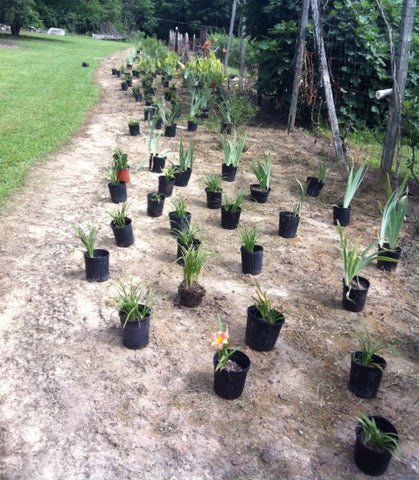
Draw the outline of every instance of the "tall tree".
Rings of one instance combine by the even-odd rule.
[[[37,13],[35,9],[35,4],[34,0],[0,0],[0,21],[10,26],[12,35],[18,36],[22,27],[27,24],[33,19],[37,18]]]

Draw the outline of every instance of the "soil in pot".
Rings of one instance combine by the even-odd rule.
[[[233,353],[227,362],[224,369],[215,371],[215,369],[218,364],[218,353],[214,354],[213,360],[214,370],[214,390],[217,395],[225,399],[230,400],[239,398],[243,392],[247,376],[251,363],[250,358],[244,353],[238,350]]]
[[[317,179],[319,178],[313,177],[307,177],[307,195],[311,196],[312,197],[317,197],[319,194],[324,184]]]
[[[132,226],[132,221],[130,218],[126,218],[124,227],[119,227],[113,220],[110,224],[114,234],[116,242],[119,247],[128,247],[134,243],[134,240]]]
[[[174,186],[175,180],[174,178],[170,180],[166,180],[164,175],[162,175],[158,177],[158,193],[162,194],[166,197],[170,197],[172,195]]]
[[[109,276],[109,251],[102,249],[93,249],[93,257],[88,257],[85,252],[84,256],[85,262],[86,280],[91,281],[102,282],[107,280]]]
[[[379,252],[380,256],[385,257],[392,259],[399,260],[401,256],[402,251],[400,247],[397,247],[393,250],[389,250],[389,243],[384,243],[382,249],[379,248]],[[377,260],[377,268],[387,271],[393,271],[396,269],[399,262],[388,261],[382,260]]]
[[[238,167],[233,165],[228,165],[224,163],[222,165],[222,176],[223,180],[230,182],[233,182],[235,179]]]
[[[195,282],[186,290],[183,280],[178,288],[178,293],[179,297],[180,305],[187,307],[191,307],[191,308],[199,306],[202,302],[203,298],[206,294],[206,290],[199,283]]]
[[[349,225],[350,221],[350,217],[351,207],[344,207],[340,205],[334,205],[333,208],[333,222],[336,226],[338,221],[342,227]]]
[[[263,259],[263,247],[255,244],[253,252],[249,252],[245,246],[241,246],[240,251],[241,255],[242,273],[256,275],[260,273],[262,269]]]
[[[250,199],[257,202],[258,203],[266,203],[268,199],[269,194],[271,190],[271,187],[267,190],[262,190],[258,184],[253,184],[251,185],[250,186]]]
[[[124,182],[120,182],[116,184],[108,183],[108,188],[110,193],[111,199],[113,203],[122,203],[126,201],[127,200],[127,196],[126,183]]]
[[[378,392],[384,370],[386,366],[386,362],[384,358],[376,354],[372,356],[371,363],[376,365],[365,366],[355,360],[362,354],[359,350],[351,354],[351,361],[350,374],[348,388],[351,391],[357,396],[363,398],[374,398]]]
[[[371,476],[378,476],[384,474],[388,468],[392,455],[387,451],[379,450],[374,446],[364,444],[363,437],[362,428],[360,424],[358,424],[355,429],[356,441],[354,451],[354,461],[358,468],[364,473]],[[376,424],[380,431],[384,433],[393,433],[398,442],[398,433],[394,426],[386,419],[380,416],[369,416],[369,418],[374,418]]]
[[[280,332],[285,321],[285,318],[282,314],[282,320],[273,323],[262,319],[260,314],[255,305],[253,305],[248,307],[247,312],[247,319],[245,339],[247,345],[254,350],[261,351],[269,351],[274,348]]]
[[[363,310],[365,306],[368,291],[370,283],[365,277],[357,276],[352,283],[350,288],[343,283],[343,295],[342,299],[343,307],[347,310],[354,312],[359,312]]]
[[[292,212],[288,212],[280,212],[279,219],[279,235],[284,238],[294,238],[296,235],[299,223],[300,217],[294,216]]]
[[[241,213],[241,209],[240,207],[237,211],[227,210],[222,205],[221,210],[221,224],[222,228],[230,230],[233,230],[237,228],[240,220]]]

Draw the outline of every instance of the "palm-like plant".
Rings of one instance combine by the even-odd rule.
[[[98,231],[99,231],[99,227],[93,225],[89,223],[87,227],[87,231],[80,227],[73,226],[73,227],[78,235],[80,240],[86,249],[86,253],[87,257],[94,258],[94,245]]]
[[[121,206],[121,208],[112,210],[113,211],[108,212],[110,216],[111,216],[115,225],[119,227],[124,227],[126,223],[127,217],[128,202],[124,202]]]

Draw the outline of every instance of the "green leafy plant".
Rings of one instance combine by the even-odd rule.
[[[372,361],[373,356],[377,354],[381,350],[389,348],[385,343],[379,344],[373,344],[369,333],[367,328],[363,322],[359,321],[362,327],[362,331],[355,334],[359,344],[360,353],[355,356],[354,360],[364,366],[371,366],[376,367],[383,371],[382,365]]]
[[[227,363],[230,358],[238,349],[229,349],[230,345],[228,328],[224,328],[220,317],[218,314],[218,330],[214,332],[210,331],[210,338],[211,346],[217,351],[218,357],[218,363],[216,367],[215,371],[221,370],[225,368]]]
[[[258,282],[256,282],[256,296],[252,297],[254,301],[254,305],[258,311],[262,319],[271,323],[275,323],[280,321],[284,319],[284,314],[278,309],[274,308],[271,301],[268,297],[267,291],[262,290],[262,289]]]
[[[359,274],[363,269],[375,260],[392,261],[398,262],[397,260],[390,258],[381,256],[379,252],[369,253],[373,248],[377,246],[377,241],[373,242],[360,253],[358,254],[359,239],[358,238],[351,249],[349,249],[347,236],[343,232],[339,221],[338,220],[337,225],[340,241],[340,250],[343,262],[344,278],[344,284],[350,289],[353,282],[355,281],[357,286],[360,284],[356,282]]]
[[[117,208],[107,213],[109,213],[109,214],[112,218],[115,225],[119,227],[123,227],[126,225],[127,215],[128,203],[124,202],[119,209]]]
[[[221,192],[222,190],[222,177],[218,175],[214,174],[205,174],[206,181],[205,186],[206,184],[206,190],[210,192]]]
[[[112,163],[112,164],[108,169],[107,167],[106,171],[109,177],[110,183],[113,185],[117,185],[120,183],[117,176],[118,169],[116,168],[114,163]]]
[[[128,159],[128,155],[124,154],[122,150],[118,148],[114,150],[113,157],[113,165],[116,169],[117,170],[123,170],[129,167],[127,163]]]
[[[342,205],[344,208],[348,208],[354,196],[360,185],[365,177],[368,170],[368,160],[365,160],[360,166],[355,173],[355,167],[353,159],[351,165],[347,167],[347,171],[348,175],[347,183]]]
[[[117,289],[117,294],[111,299],[116,307],[125,314],[125,320],[123,326],[124,329],[129,320],[141,320],[150,315],[151,315],[151,308],[157,301],[154,290],[152,289],[147,290],[145,286],[141,283],[134,285],[132,277],[128,285],[126,285],[121,281]]]
[[[183,144],[183,138],[181,138],[179,145],[179,170],[185,172],[188,168],[192,169],[195,159],[195,144],[192,140],[185,151]]]
[[[132,95],[135,96],[140,94],[141,93],[140,91],[140,87],[136,85],[134,87],[133,85],[132,91]]]
[[[330,164],[326,157],[323,157],[319,165],[318,173],[318,177],[317,178],[320,183],[324,184],[330,169]]]
[[[197,116],[203,107],[204,103],[204,97],[200,95],[200,89],[194,87],[189,91],[191,92],[191,96],[189,112],[188,120],[191,121],[195,122]]]
[[[241,207],[244,197],[244,192],[241,188],[238,194],[234,200],[231,200],[226,196],[224,200],[223,206],[224,210],[228,211],[237,212]]]
[[[193,223],[188,225],[188,227],[184,229],[173,229],[172,231],[179,243],[188,247],[194,244],[197,239],[197,236],[200,230],[195,223]]]
[[[176,99],[171,102],[167,102],[164,98],[157,101],[157,104],[160,116],[164,125],[167,126],[174,124],[175,119],[177,114],[179,110],[179,102],[178,98],[174,98]]]
[[[397,459],[399,459],[397,454],[399,449],[398,438],[397,434],[390,432],[384,432],[380,430],[376,424],[375,419],[360,412],[358,420],[361,427],[362,436],[362,440],[364,444],[371,447],[376,450],[386,451],[388,452]]]
[[[129,120],[128,123],[129,126],[138,126],[139,124],[139,122],[135,120]]]
[[[252,228],[249,229],[247,226],[243,226],[240,231],[241,238],[242,244],[247,250],[249,252],[253,252],[256,242],[258,230],[256,226]]]
[[[161,174],[165,177],[165,181],[169,182],[170,181],[175,178],[175,174],[177,170],[176,166],[172,165],[174,164],[169,164],[166,168],[162,170]]]
[[[379,236],[379,245],[381,249],[387,239],[390,250],[394,250],[396,246],[408,207],[408,190],[406,187],[407,179],[406,177],[399,187],[392,191],[390,180],[387,174],[387,179],[388,199],[384,207],[380,206],[380,210],[382,214],[381,226]]]
[[[172,200],[172,204],[174,209],[175,209],[176,214],[181,217],[185,216],[187,212],[187,208],[186,199],[180,194],[178,194],[178,196]]]
[[[257,157],[256,161],[256,165],[250,164],[250,166],[258,181],[260,189],[264,191],[268,191],[270,187],[271,170],[272,166],[272,162],[271,153],[267,154],[263,153],[261,158]]]
[[[306,197],[308,185],[310,184],[306,183],[304,187],[301,182],[297,179],[295,180],[298,182],[300,197],[299,201],[295,204],[293,212],[294,217],[300,217],[301,215],[302,207],[304,203]]]
[[[192,245],[187,248],[182,247],[183,267],[183,280],[185,288],[186,289],[190,288],[196,281],[197,284],[203,266],[211,255],[211,254],[205,251],[200,247],[195,249]]]
[[[94,244],[96,240],[97,234],[100,228],[89,223],[87,226],[87,231],[83,230],[81,227],[73,226],[82,243],[86,249],[86,255],[91,258],[95,257],[94,256]]]
[[[158,203],[163,200],[164,197],[165,196],[158,192],[155,192],[150,195],[151,200]]]
[[[231,138],[220,136],[220,140],[224,155],[224,161],[227,166],[237,166],[241,155],[245,146],[246,139],[246,135],[240,138],[237,137],[237,133],[235,131],[233,137]]]

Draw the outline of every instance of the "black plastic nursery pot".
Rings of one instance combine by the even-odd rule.
[[[357,396],[363,398],[373,398],[377,395],[386,363],[385,359],[378,355],[372,355],[371,363],[377,364],[368,366],[363,365],[356,360],[361,354],[360,350],[351,354],[351,361],[350,374],[348,388],[351,391]],[[378,364],[381,368],[377,367]]]
[[[336,226],[338,221],[342,227],[349,225],[350,221],[350,219],[351,207],[344,207],[340,205],[334,205],[333,208],[333,222]]]
[[[392,456],[388,451],[379,450],[371,446],[364,444],[363,439],[362,428],[360,424],[358,424],[355,429],[356,441],[354,451],[354,457],[355,463],[360,470],[364,473],[371,476],[380,476],[386,472],[390,463]],[[398,433],[394,426],[386,419],[380,416],[367,416],[371,419],[374,419],[377,426],[382,433],[393,433],[398,442]]]
[[[358,284],[361,286],[351,286],[351,288],[345,285],[343,280],[343,292],[342,301],[344,309],[354,312],[359,312],[363,310],[365,306],[369,287],[371,283],[365,278],[360,276],[354,277],[355,285]]]
[[[238,365],[239,369],[237,370],[230,370],[224,369],[216,371],[215,369],[218,364],[218,353],[215,354],[213,358],[214,370],[214,390],[217,395],[224,399],[230,400],[239,398],[243,392],[248,372],[251,365],[250,358],[244,353],[238,350],[231,355],[230,359]]]
[[[322,189],[324,184],[317,179],[319,178],[313,177],[307,177],[307,182],[306,180],[307,186],[307,195],[311,196],[312,197],[317,197]]]
[[[126,91],[128,91],[128,88],[129,86],[127,82],[122,82],[121,85],[121,90]]]
[[[221,191],[215,192],[206,190],[206,194],[207,206],[210,209],[217,209],[221,208],[222,202],[222,193]]]
[[[149,342],[149,338],[150,316],[148,316],[143,319],[139,320],[128,320],[123,330],[123,344],[126,348],[133,349],[140,349],[145,347]],[[125,322],[125,318],[121,317],[121,315],[125,315],[121,312],[119,312],[120,317],[122,326]]]
[[[134,243],[133,231],[132,226],[132,219],[126,218],[124,227],[119,227],[113,220],[110,225],[113,231],[116,243],[120,247],[128,247]]]
[[[245,246],[241,246],[240,250],[241,256],[242,273],[247,274],[257,275],[262,271],[263,257],[263,247],[259,245],[255,245],[253,250],[251,253]]]
[[[187,168],[186,170],[180,170],[175,173],[175,180],[174,185],[180,187],[186,187],[188,184],[191,176],[192,170],[191,168]]]
[[[180,216],[175,212],[177,211],[172,211],[167,215],[169,215],[170,227],[172,233],[177,230],[185,230],[189,229],[189,227],[191,219],[191,214],[190,212],[186,212],[185,216]]]
[[[223,180],[230,182],[232,182],[235,180],[237,169],[239,167],[230,164],[230,165],[223,163],[222,166],[222,176]]]
[[[161,157],[157,155],[155,156],[151,154],[149,160],[149,171],[150,171],[154,173],[161,173],[165,166],[166,158],[165,156]]]
[[[267,190],[261,190],[259,184],[254,184],[250,185],[250,199],[258,203],[266,203],[268,199],[269,194],[271,190],[271,187]]]
[[[223,205],[221,208],[221,224],[222,228],[229,230],[232,230],[237,229],[240,220],[241,212],[241,208],[235,211],[230,210],[226,210]]]
[[[183,249],[188,249],[190,246],[184,243],[177,240],[177,253],[176,262],[181,265],[184,265],[183,253]],[[192,247],[196,250],[200,247],[201,243],[202,242],[198,239],[194,239],[192,243]]]
[[[126,201],[127,200],[127,196],[126,183],[124,182],[120,182],[116,184],[108,183],[108,188],[110,193],[111,199],[113,203],[122,203]]]
[[[197,123],[192,121],[188,121],[187,124],[187,131],[192,132],[193,132],[197,131],[197,127],[198,127]]]
[[[109,276],[109,251],[102,249],[93,249],[93,257],[88,257],[86,253],[84,255],[85,262],[86,280],[91,281],[102,282],[107,280]]]
[[[129,124],[129,132],[131,136],[138,136],[140,132],[140,129],[139,124],[135,123],[137,124]]]
[[[167,137],[171,138],[176,137],[176,131],[177,125],[175,124],[171,124],[173,125],[168,125],[165,127],[164,136]]]
[[[164,206],[164,202],[165,198],[162,194],[160,199],[157,199],[153,198],[154,193],[149,193],[151,194],[147,194],[147,214],[152,217],[159,217],[162,215]]]
[[[168,181],[166,180],[164,175],[162,175],[158,177],[158,193],[162,194],[166,197],[170,197],[172,195],[174,186],[175,180],[174,178]]]
[[[402,249],[399,247],[397,247],[393,250],[389,250],[389,243],[384,243],[383,248],[379,248],[379,252],[380,256],[390,258],[388,259],[400,260]],[[396,269],[399,262],[381,260],[377,260],[377,268],[387,271],[393,271]]]
[[[285,212],[280,212],[279,217],[279,235],[284,238],[294,238],[296,235],[299,223],[300,217],[294,216],[292,212],[284,211]]]
[[[252,349],[258,351],[269,351],[273,349],[275,345],[285,320],[284,315],[281,315],[281,320],[273,323],[262,319],[260,314],[256,307],[253,305],[248,307],[247,312],[247,320],[245,338],[246,344]]]

